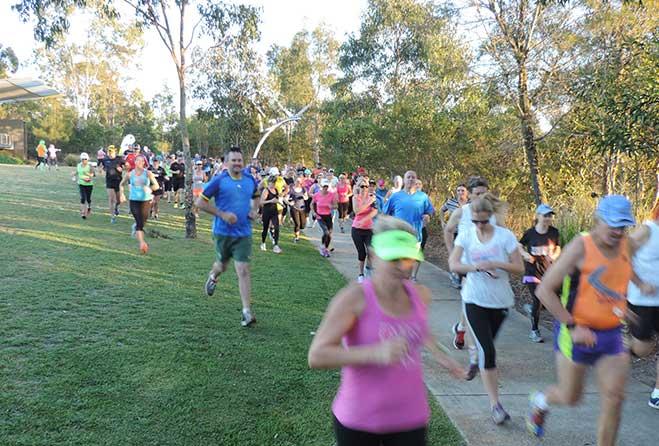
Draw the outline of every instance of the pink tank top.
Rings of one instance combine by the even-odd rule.
[[[349,428],[374,433],[390,433],[416,429],[427,425],[429,418],[429,410],[421,360],[421,350],[428,334],[426,306],[420,298],[412,283],[408,281],[403,282],[411,303],[411,313],[401,317],[394,317],[384,313],[377,300],[372,282],[368,279],[362,283],[365,301],[365,307],[357,322],[343,338],[343,342],[346,347],[375,344],[383,340],[399,335],[406,336],[410,347],[408,355],[396,364],[385,366],[370,365],[362,366],[344,366],[341,371],[341,383],[332,407],[333,413],[341,424]]]
[[[353,221],[352,227],[359,229],[373,229],[373,217],[368,217],[371,213],[373,208],[369,206],[360,212],[355,214]],[[362,206],[362,202],[367,199],[360,196],[356,196],[357,209]]]
[[[338,183],[336,187],[336,191],[338,195],[338,202],[341,203],[347,203],[349,200],[350,189],[350,185],[348,183],[342,184]]]

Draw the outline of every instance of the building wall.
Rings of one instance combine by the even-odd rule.
[[[7,144],[0,145],[0,151],[21,159],[26,160],[28,155],[27,144],[27,135],[25,131],[25,125],[24,121],[18,120],[11,120],[0,120],[0,144],[7,143]],[[6,147],[8,145],[11,147]]]

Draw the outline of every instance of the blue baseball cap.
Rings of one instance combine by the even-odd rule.
[[[611,227],[618,228],[636,225],[635,219],[633,215],[631,202],[625,197],[621,195],[609,195],[602,198],[599,202],[597,207],[596,214],[604,223]]]
[[[549,205],[545,204],[540,204],[536,209],[536,214],[546,215],[549,214],[555,214],[555,212]]]

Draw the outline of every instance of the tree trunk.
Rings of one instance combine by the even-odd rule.
[[[190,146],[189,135],[187,126],[186,107],[186,95],[184,65],[184,56],[181,54],[181,68],[179,72],[180,104],[180,111],[179,124],[182,141],[182,146],[185,162],[185,214],[186,220],[185,225],[186,233],[185,238],[197,238],[196,223],[196,218],[192,208],[193,203],[192,184],[192,160],[190,154]]]
[[[542,203],[542,195],[538,178],[538,160],[533,125],[534,124],[528,92],[528,75],[525,60],[520,60],[519,65],[518,90],[518,98],[520,117],[520,122],[525,152],[530,171],[530,177],[534,195],[534,200],[537,206]]]

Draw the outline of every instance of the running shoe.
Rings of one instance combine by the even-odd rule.
[[[256,318],[252,316],[251,311],[249,310],[243,310],[241,320],[241,324],[243,327],[247,327],[251,325],[256,322]]]
[[[529,416],[527,420],[527,427],[530,433],[537,437],[541,437],[544,436],[544,424],[547,413],[548,415],[548,410],[540,408],[536,403],[538,392],[531,393],[529,398],[530,406],[530,412]]]
[[[131,227],[131,237],[133,237],[133,239],[136,235],[136,223],[133,223]]]
[[[295,237],[293,241],[294,243],[298,243],[299,241],[299,237]]]
[[[117,216],[113,215],[111,217],[111,224],[115,224],[116,222],[116,217]]]
[[[86,215],[82,214],[81,213],[81,218],[84,219],[86,219]]]
[[[410,280],[414,283],[418,283],[416,282],[418,281],[416,276],[411,276]]]
[[[467,373],[466,380],[469,381],[473,380],[478,374],[479,372],[479,368],[478,364],[470,364]]]
[[[648,404],[649,406],[655,409],[659,409],[659,396],[654,397],[656,396],[651,395],[650,400],[649,398]]]
[[[322,245],[320,248],[319,246],[319,252],[321,256],[325,257],[325,249]]]
[[[282,252],[281,248],[277,245],[274,245],[273,249],[273,253],[278,254]]]
[[[510,415],[505,411],[501,404],[502,403],[497,403],[491,410],[491,417],[495,424],[500,425],[507,421],[511,419]]]
[[[533,343],[543,343],[544,341],[543,337],[540,335],[540,331],[538,330],[531,330],[529,337]]]
[[[208,296],[212,296],[214,293],[216,288],[217,282],[217,278],[213,278],[209,273],[209,275],[206,282],[205,283],[205,291]]]
[[[159,216],[158,214],[154,214],[153,218],[155,219],[153,220],[157,220],[155,221],[159,220]]]
[[[464,339],[465,335],[465,330],[460,330],[459,327],[459,323],[455,323],[452,328],[452,330],[454,334],[453,344],[455,349],[462,350],[464,347],[465,343]]]
[[[260,246],[260,250],[263,251],[267,251],[267,247],[265,243],[262,243]]]
[[[364,279],[364,274],[359,274],[357,280],[358,283],[363,283]]]
[[[179,207],[178,203],[174,203],[173,207],[176,209],[179,208]]]

